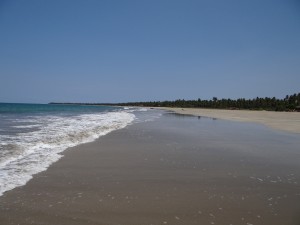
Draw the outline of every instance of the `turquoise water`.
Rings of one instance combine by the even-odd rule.
[[[86,112],[92,112],[111,111],[119,109],[121,109],[119,107],[103,106],[98,106],[76,105],[66,105],[44,104],[32,104],[10,103],[0,103],[0,114],[5,113],[53,113],[58,112],[56,113],[69,112],[79,113]]]

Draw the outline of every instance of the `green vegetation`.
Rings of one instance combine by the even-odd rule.
[[[201,100],[200,98],[196,100],[188,100],[180,99],[173,101],[161,101],[139,102],[117,103],[48,103],[51,104],[65,104],[88,105],[99,105],[122,106],[131,106],[154,107],[168,107],[191,108],[200,108],[223,109],[236,109],[257,110],[280,111],[300,111],[300,93],[296,94],[288,95],[283,99],[271,98],[267,97],[263,98],[248,99],[240,98],[235,100],[229,99],[219,99],[216,97],[214,97],[210,100]]]
[[[124,106],[135,106],[158,107],[169,107],[192,108],[201,108],[224,109],[238,109],[257,110],[280,111],[300,111],[300,93],[295,94],[288,96],[288,95],[283,99],[278,99],[274,97],[272,98],[267,97],[263,98],[248,99],[240,98],[235,100],[229,99],[219,99],[215,97],[210,100],[201,100],[200,98],[197,100],[188,100],[180,99],[173,101],[166,101],[144,102],[134,102],[113,104],[113,105]]]

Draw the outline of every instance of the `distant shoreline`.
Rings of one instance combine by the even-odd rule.
[[[253,122],[262,124],[274,129],[284,131],[300,134],[300,112],[284,112],[266,111],[244,110],[234,110],[214,109],[192,108],[182,108],[160,107],[153,107],[155,108],[172,111],[176,113],[189,115],[202,116],[221,119],[236,121],[245,122]]]
[[[70,105],[82,105],[99,106],[103,106],[126,107],[124,106],[132,107],[155,108],[159,109],[168,110],[172,111],[176,113],[189,115],[202,116],[221,119],[236,121],[245,122],[252,122],[262,124],[271,128],[278,130],[300,134],[300,113],[295,111],[273,111],[257,110],[253,110],[237,109],[239,110],[231,109],[221,109],[199,108],[161,107],[143,106],[126,104],[122,105],[121,104],[105,103],[56,103],[52,102],[47,104]]]
[[[239,99],[218,99],[216,96],[209,100],[203,100],[199,98],[196,100],[190,100],[178,99],[174,101],[153,101],[143,102],[103,103],[83,103],[61,102],[63,103],[55,102],[51,102],[48,104],[60,104],[83,105],[95,105],[118,106],[122,106],[145,107],[163,107],[194,108],[217,109],[242,110],[260,110],[273,111],[292,112],[296,111],[300,112],[300,93],[296,94],[291,95],[286,95],[285,98],[280,99],[267,97],[263,98],[258,97],[253,99],[237,98]]]

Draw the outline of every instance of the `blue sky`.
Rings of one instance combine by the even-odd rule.
[[[179,0],[119,0],[96,1],[88,0],[54,0],[48,1],[32,0],[6,1],[0,0],[0,102],[25,102],[46,103],[50,101],[71,102],[115,102],[186,99],[209,99],[213,97],[226,98],[282,97],[300,91],[300,2],[296,0],[227,0],[209,0],[205,1]]]

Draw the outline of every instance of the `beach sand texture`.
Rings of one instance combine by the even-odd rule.
[[[258,125],[165,113],[161,118],[154,121],[135,124],[101,137],[96,141],[71,148],[64,152],[65,157],[54,164],[46,171],[38,174],[26,185],[5,193],[0,199],[0,225],[27,225],[31,224],[42,225],[88,225],[162,225],[169,224],[173,225],[186,224],[192,225],[209,224],[297,225],[300,221],[300,169],[299,140],[297,135],[282,134]]]
[[[208,109],[198,108],[176,108],[160,107],[160,109],[170,110],[177,113],[182,114],[201,116],[237,121],[246,122],[253,122],[263,124],[269,127],[280,130],[289,132],[300,133],[300,112],[282,112],[268,111],[234,110]]]

